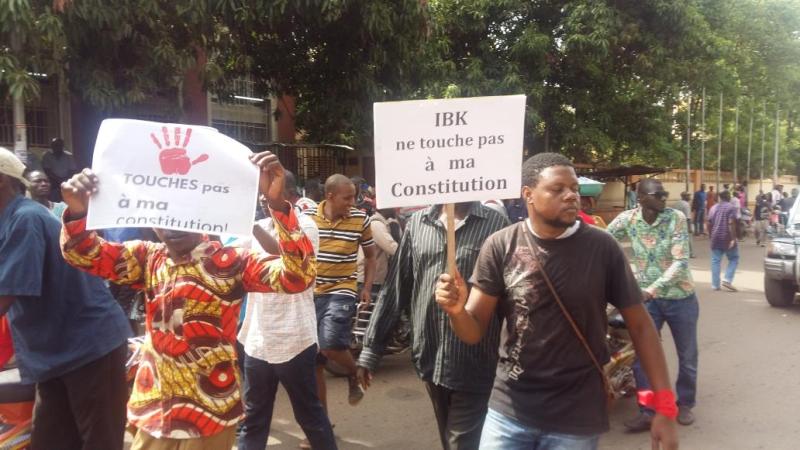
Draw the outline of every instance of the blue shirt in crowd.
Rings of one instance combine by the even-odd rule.
[[[61,224],[47,209],[32,200],[17,195],[0,214],[0,296],[16,297],[7,314],[11,328],[14,347],[20,366],[20,372],[23,383],[37,383],[62,375],[96,360],[122,345],[131,334],[130,326],[122,310],[110,293],[102,280],[78,270],[67,264],[63,258],[59,243]]]

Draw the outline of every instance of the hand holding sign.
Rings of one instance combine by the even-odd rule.
[[[267,198],[269,205],[271,209],[283,212],[288,212],[289,206],[283,195],[285,179],[285,171],[277,156],[268,151],[256,154],[250,156],[250,160],[260,169],[259,188],[259,192]]]
[[[86,168],[65,182],[61,184],[62,200],[66,203],[71,219],[78,219],[84,217],[88,209],[89,197],[98,191],[97,185],[98,181],[97,177],[90,169]]]

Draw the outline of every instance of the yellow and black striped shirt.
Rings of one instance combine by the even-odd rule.
[[[359,245],[365,247],[374,245],[370,225],[370,218],[362,211],[351,207],[348,217],[333,221],[329,220],[324,214],[325,200],[315,208],[309,208],[304,212],[316,222],[319,232],[319,250],[317,254],[317,273],[315,295],[332,294],[341,294],[356,297],[357,281],[357,258]]]

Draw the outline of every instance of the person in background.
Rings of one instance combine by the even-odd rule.
[[[279,384],[283,386],[291,404],[295,419],[305,433],[310,448],[321,450],[337,449],[330,422],[319,398],[316,386],[317,327],[312,286],[302,292],[297,294],[277,293],[249,293],[238,339],[243,346],[244,385],[243,392],[245,415],[238,441],[238,450],[262,450],[266,448],[271,426],[274,405]],[[266,218],[259,221],[253,228],[253,238],[237,243],[246,248],[254,248],[258,253],[275,255],[280,253],[278,230],[271,217],[266,199],[262,197],[261,202]],[[319,232],[313,220],[305,214],[297,214],[299,225],[317,252],[319,247]],[[289,200],[296,186],[293,177],[286,177],[284,196]]]
[[[686,219],[687,227],[687,232],[691,235],[692,226],[691,215],[691,209],[689,201],[691,197],[689,192],[683,192],[680,194],[680,198],[675,205],[675,209],[683,213]],[[689,244],[690,258],[694,258],[696,257],[693,251],[693,247],[692,238],[688,239]]]
[[[44,154],[42,160],[42,169],[47,175],[51,183],[58,187],[65,181],[77,172],[77,167],[72,154],[66,151],[65,152],[63,139],[59,138],[54,138],[51,142],[49,151]],[[53,189],[51,192],[50,200],[57,202],[61,201],[61,194],[60,189]]]
[[[711,209],[714,205],[718,203],[718,196],[713,187],[714,186],[710,186],[707,194],[706,207],[706,217],[708,217]]]
[[[66,204],[62,202],[54,202],[49,199],[51,195],[51,184],[47,174],[42,171],[34,170],[26,173],[25,177],[29,184],[28,191],[32,199],[46,207],[56,218],[60,220],[64,210],[66,209]]]
[[[119,284],[143,286],[147,302],[146,337],[141,349],[142,354],[128,405],[128,420],[137,430],[131,450],[230,449],[234,444],[236,428],[243,414],[236,349],[236,332],[242,295],[246,292],[264,292],[301,293],[314,283],[316,265],[312,243],[299,226],[297,214],[283,196],[284,173],[278,157],[268,152],[250,155],[250,161],[260,169],[259,192],[267,198],[279,235],[280,255],[265,255],[234,247],[225,247],[201,234],[172,230],[154,229],[162,244],[131,240],[122,244],[108,242],[85,228],[89,198],[101,188],[94,173],[87,168],[62,185],[62,193],[67,204],[62,235],[62,251],[69,264]],[[88,448],[115,449],[122,447],[94,446]]]
[[[796,200],[798,191],[795,187],[792,191],[792,196],[785,192],[783,194],[783,198],[780,203],[781,210],[782,216],[782,222],[785,228],[788,224],[788,218],[792,208]]]
[[[305,181],[304,186],[304,196],[312,201],[317,204],[323,200],[323,189],[320,182],[319,178],[312,178]]]
[[[358,303],[369,305],[372,300],[372,288],[376,267],[377,251],[372,233],[370,217],[363,211],[355,208],[356,200],[356,185],[344,175],[334,174],[327,179],[325,185],[326,198],[317,207],[306,211],[318,227],[320,237],[316,285],[314,295],[320,351],[321,355],[317,362],[317,380],[319,397],[327,412],[327,393],[324,370],[328,358],[348,372],[348,403],[353,406],[357,405],[364,396],[364,391],[356,377],[357,367],[349,349],[352,338],[352,325]],[[365,254],[363,286],[359,292],[357,281],[357,257],[360,246]]]
[[[378,210],[370,218],[370,226],[373,238],[378,250],[375,261],[375,272],[372,290],[372,297],[376,299],[387,276],[389,261],[396,254],[399,243],[392,235],[390,228],[389,220],[384,215],[384,213],[391,216],[394,212],[391,210]],[[365,259],[363,250],[359,248],[357,268],[357,278],[359,286],[363,286],[365,271]]]
[[[699,306],[689,265],[689,236],[686,216],[678,210],[666,207],[667,193],[659,180],[647,179],[640,182],[638,195],[640,207],[634,210],[626,211],[617,216],[606,230],[618,241],[631,240],[633,256],[631,260],[636,267],[636,279],[645,299],[645,306],[660,334],[664,322],[668,325],[672,334],[679,360],[678,380],[676,384],[678,412],[677,421],[682,425],[691,425],[695,419],[692,411],[696,402],[698,356],[697,327],[699,315]],[[639,414],[624,424],[632,432],[649,431],[654,413],[653,409],[641,405]],[[633,367],[638,391],[648,390],[650,385],[638,358]],[[731,191],[723,191],[729,195]]]
[[[292,173],[292,178],[295,180],[294,185],[294,193],[295,199],[292,203],[303,212],[304,212],[312,208],[316,208],[320,198],[319,189],[319,180],[312,178],[306,181],[303,189],[305,195],[301,197],[297,188],[297,180]]]
[[[597,449],[600,434],[609,429],[608,398],[601,366],[609,360],[607,341],[607,308],[609,301],[620,310],[654,392],[642,393],[657,410],[651,428],[652,449],[677,450],[678,442],[674,421],[677,413],[664,355],[656,329],[642,302],[642,295],[623,251],[608,232],[577,222],[579,186],[572,162],[561,154],[539,153],[528,159],[522,166],[523,193],[529,210],[529,219],[494,234],[483,244],[469,284],[457,273],[455,278],[445,273],[439,276],[435,296],[437,304],[448,317],[452,331],[462,342],[473,346],[502,322],[503,331],[499,349],[500,357],[480,445],[481,450],[537,449],[580,450]]]
[[[727,191],[720,194],[720,202],[710,210],[708,223],[711,243],[712,259],[711,257],[712,290],[719,290],[721,286],[732,292],[738,291],[732,284],[739,259],[737,236],[737,224],[735,207],[730,203],[731,197]],[[721,258],[724,254],[728,259],[728,265],[725,272],[724,280],[720,283]]]
[[[302,196],[299,191],[295,175],[291,171],[285,170],[286,192],[287,199],[291,204],[300,209],[301,213],[309,209],[316,207],[317,203],[309,198]],[[262,209],[262,213],[266,214],[265,210]]]
[[[378,299],[364,338],[364,346],[359,359],[359,379],[365,387],[369,386],[385,349],[404,310],[409,310],[411,324],[412,360],[419,378],[424,382],[433,407],[443,450],[472,450],[478,447],[497,360],[497,348],[501,327],[500,321],[492,321],[486,337],[474,345],[463,344],[453,333],[446,316],[438,312],[433,305],[436,278],[446,268],[446,254],[447,216],[441,204],[414,213],[408,223],[399,248]],[[477,250],[490,236],[508,225],[508,219],[477,201],[455,204],[456,265],[465,272],[473,270],[477,256]]]
[[[637,204],[636,190],[636,183],[632,183],[629,188],[626,194],[626,210],[632,209],[636,208]]]
[[[705,235],[705,221],[706,203],[707,197],[705,184],[701,184],[700,189],[694,193],[692,204],[692,210],[694,213],[694,236]]]
[[[772,202],[772,206],[779,206],[780,201],[783,199],[783,185],[776,184],[771,192]]]
[[[506,200],[506,206],[507,216],[512,224],[523,221],[527,218],[527,209],[524,202],[520,197],[516,199]]]
[[[770,206],[768,197],[762,193],[757,196],[754,214],[754,231],[756,240],[756,244],[762,247],[766,246],[762,243],[766,240],[766,231],[770,213]]]
[[[31,446],[33,450],[123,449],[125,424],[127,339],[131,334],[124,313],[116,303],[101,279],[82,272],[68,264],[62,255],[59,239],[62,227],[59,220],[39,204],[23,196],[27,180],[23,177],[24,165],[12,152],[0,147],[0,314],[8,319],[23,384],[35,384],[36,400],[33,412]]]
[[[488,207],[494,210],[502,215],[508,219],[507,211],[504,204],[502,200],[496,199],[492,200],[487,200],[482,202],[483,205]]]

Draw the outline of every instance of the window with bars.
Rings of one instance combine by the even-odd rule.
[[[269,131],[266,123],[244,122],[240,121],[217,119],[212,119],[212,127],[216,128],[218,131],[251,147],[255,145],[262,144],[269,141]]]
[[[26,106],[25,114],[26,120],[27,142],[28,146],[44,147],[48,147],[51,139],[55,136],[54,131],[48,122],[48,116],[46,108]],[[0,107],[0,145],[9,146],[13,146],[15,137],[14,128],[13,111],[11,105],[4,105]]]

